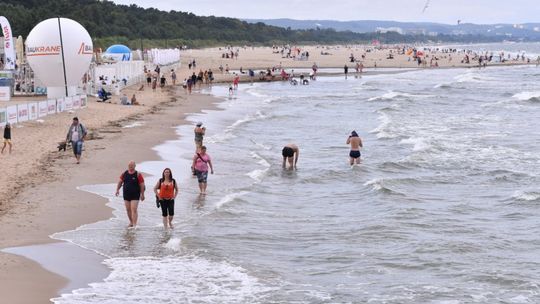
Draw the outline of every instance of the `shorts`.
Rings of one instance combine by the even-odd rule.
[[[349,154],[350,157],[356,159],[356,158],[360,158],[361,155],[360,151],[357,151],[351,150]]]
[[[8,139],[4,138],[4,143],[11,143],[11,139]]]
[[[174,199],[161,199],[160,202],[162,212],[162,216],[164,217],[169,216],[174,216]]]
[[[284,147],[282,151],[282,156],[285,157],[293,157],[294,155],[294,150],[292,148],[288,147]]]
[[[82,153],[83,142],[79,140],[79,141],[74,142],[74,141],[71,142],[72,144],[73,153],[76,155],[81,155]]]
[[[151,78],[149,78],[151,77],[147,78],[147,83],[150,84],[151,82]]]
[[[203,171],[195,170],[195,173],[197,177],[199,183],[207,183],[208,171]]]
[[[124,193],[123,197],[124,201],[139,201],[140,199],[140,193]]]

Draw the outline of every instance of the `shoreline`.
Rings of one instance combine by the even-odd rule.
[[[30,164],[23,168],[29,176],[26,180],[23,174],[19,174],[15,182],[6,178],[0,180],[0,184],[9,185],[9,193],[0,193],[0,197],[7,201],[0,204],[0,248],[42,245],[46,247],[56,243],[65,243],[49,238],[53,233],[74,229],[84,224],[112,218],[112,209],[106,206],[107,200],[94,194],[75,189],[82,184],[103,183],[104,178],[116,183],[118,174],[126,167],[128,161],[132,159],[138,162],[159,159],[158,153],[150,148],[171,138],[178,138],[172,127],[191,123],[185,120],[189,114],[215,108],[219,98],[199,93],[185,95],[180,84],[155,93],[148,89],[140,93],[135,88],[141,84],[126,88],[125,92],[136,93],[146,106],[138,107],[125,107],[120,105],[95,103],[95,98],[89,98],[89,107],[73,113],[62,113],[46,118],[46,123],[28,122],[16,128],[16,136],[43,131],[63,134],[72,116],[80,116],[84,124],[92,118],[99,121],[88,125],[95,130],[94,138],[86,142],[81,165],[76,166],[70,153],[47,152],[40,159],[30,159]],[[57,296],[70,280],[46,269],[35,261],[0,251],[0,292],[9,303],[42,303],[44,298],[50,299]],[[375,75],[381,73],[399,73],[408,70],[457,69],[479,67],[470,65],[466,66],[443,66],[436,68],[379,66],[375,70],[368,66],[362,75]],[[215,84],[231,83],[233,74],[216,74]],[[199,60],[201,66],[215,68],[217,60],[209,57]],[[178,82],[193,71],[183,67],[178,73]],[[202,50],[181,58],[184,67],[187,60],[206,52]],[[104,123],[95,117],[109,119],[104,113],[116,111],[118,115]],[[127,124],[143,120],[145,125],[133,128],[122,128]],[[306,65],[293,68],[308,69],[313,61],[291,61]],[[37,149],[49,148],[53,140],[45,139]],[[236,71],[243,61],[227,61]],[[514,64],[487,65],[493,67],[528,65],[518,63]],[[26,149],[22,142],[16,142],[15,151]],[[344,76],[340,73],[320,73],[319,76]],[[243,74],[240,84],[245,84],[249,78]],[[350,67],[348,76],[353,77],[357,74]],[[88,259],[84,259],[78,263],[96,263]],[[19,170],[14,164],[6,170]],[[274,58],[272,63],[276,64],[281,58]],[[383,71],[391,67],[397,71]],[[148,196],[147,201],[152,201],[152,195]],[[145,97],[153,102],[144,102]],[[321,65],[322,70],[329,67]],[[259,82],[257,75],[254,81]]]
[[[127,162],[132,159],[137,162],[161,159],[153,147],[165,141],[178,138],[174,128],[179,125],[192,124],[185,119],[190,114],[216,108],[216,103],[220,100],[210,95],[193,94],[186,98],[181,94],[169,95],[168,99],[149,109],[149,113],[121,119],[110,123],[116,127],[104,127],[111,133],[98,140],[93,140],[86,143],[81,164],[76,170],[66,173],[73,164],[71,155],[64,153],[55,160],[55,166],[50,169],[50,174],[59,176],[58,180],[37,184],[31,189],[25,189],[16,196],[19,201],[30,202],[36,197],[43,197],[43,201],[37,203],[39,211],[32,212],[33,219],[24,230],[6,216],[0,217],[0,226],[12,228],[1,233],[11,236],[0,241],[0,264],[4,270],[0,274],[0,292],[9,303],[38,303],[58,296],[66,291],[66,285],[80,288],[91,282],[104,279],[111,271],[107,268],[106,273],[98,269],[106,266],[100,264],[87,278],[61,276],[71,273],[65,269],[70,265],[51,265],[51,260],[28,260],[30,249],[40,252],[51,250],[57,253],[56,259],[62,261],[81,249],[89,254],[77,261],[81,265],[96,265],[96,261],[103,261],[104,257],[73,244],[50,238],[53,233],[76,229],[82,225],[112,218],[112,209],[105,205],[107,200],[97,195],[77,189],[78,186],[100,183],[107,179],[112,183],[116,183],[118,174],[127,166]],[[122,127],[141,120],[145,121],[143,126],[127,128]],[[75,246],[79,249],[59,250],[54,246]],[[18,255],[8,254],[4,249],[13,253],[26,251],[26,255]],[[54,205],[48,208],[46,199],[55,200]],[[20,264],[28,266],[28,270],[20,271]],[[152,203],[152,196],[148,195],[146,202]],[[47,219],[59,218],[53,224]],[[36,280],[35,273],[41,273],[41,277]],[[13,273],[18,273],[18,279],[13,279]],[[162,121],[169,121],[169,125],[164,125]],[[67,217],[71,218],[67,221],[63,221]]]

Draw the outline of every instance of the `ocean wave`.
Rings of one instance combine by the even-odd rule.
[[[404,139],[400,141],[400,143],[413,145],[413,151],[416,152],[425,151],[431,148],[432,146],[427,141],[427,139],[423,138],[418,138],[413,137],[405,139]]]
[[[521,92],[513,95],[512,97],[518,100],[523,101],[540,102],[540,91],[536,91],[532,92]]]
[[[527,191],[519,190],[521,191],[516,191],[512,196],[513,199],[520,201],[529,201],[527,202],[535,201],[539,201],[540,199],[540,192],[534,191]]]
[[[392,131],[390,127],[392,123],[392,120],[390,116],[383,112],[382,112],[380,116],[378,118],[381,122],[376,128],[370,131],[369,132],[369,133],[376,134],[377,138],[382,139],[389,139],[396,138],[398,135]]]
[[[215,208],[218,209],[227,204],[235,200],[236,199],[245,195],[250,192],[245,191],[241,191],[239,192],[234,192],[226,195],[222,198],[216,203]]]
[[[277,288],[268,286],[262,283],[255,277],[248,274],[246,270],[241,267],[233,265],[225,261],[212,261],[196,256],[171,256],[163,258],[146,257],[126,258],[116,258],[105,260],[105,264],[112,269],[111,273],[103,282],[93,283],[89,287],[76,290],[69,294],[64,294],[52,301],[57,304],[102,303],[116,304],[125,303],[174,303],[262,303],[263,294]]]
[[[364,186],[371,186],[372,190],[378,192],[389,194],[395,194],[404,196],[404,194],[392,189],[386,185],[389,181],[386,179],[381,178],[377,178],[368,181],[364,183]]]
[[[408,93],[402,92],[390,91],[380,96],[377,96],[369,98],[368,101],[383,101],[392,100],[398,97],[402,97],[411,99],[422,98],[431,98],[436,97],[436,95],[422,94],[418,94]]]
[[[481,76],[476,73],[465,73],[467,74],[463,74],[455,76],[454,79],[459,83],[478,82],[485,82],[491,80],[490,78],[484,77]]]

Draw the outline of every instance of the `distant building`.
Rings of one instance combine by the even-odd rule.
[[[398,27],[392,27],[386,28],[378,27],[377,26],[376,31],[381,33],[396,32],[400,34],[404,34],[404,32],[402,28]]]

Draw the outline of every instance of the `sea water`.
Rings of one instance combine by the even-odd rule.
[[[540,152],[540,69],[531,66],[478,69],[433,69],[355,77],[321,77],[307,85],[294,86],[284,82],[244,84],[230,97],[226,87],[215,86],[206,92],[225,98],[217,110],[189,116],[192,121],[203,121],[208,129],[205,141],[216,172],[208,178],[208,195],[201,196],[189,169],[193,152],[193,126],[178,126],[179,137],[154,148],[164,160],[140,163],[138,169],[145,172],[148,189],[152,187],[165,167],[170,167],[180,187],[173,230],[166,231],[149,189],[146,201],[140,205],[139,228],[128,229],[122,199],[113,196],[115,184],[89,185],[80,188],[106,197],[114,210],[114,218],[53,235],[104,255],[112,273],[106,279],[53,300],[57,303],[540,303]],[[362,164],[349,167],[347,136],[355,129],[363,139]],[[281,148],[291,142],[300,146],[298,171],[282,170]]]

